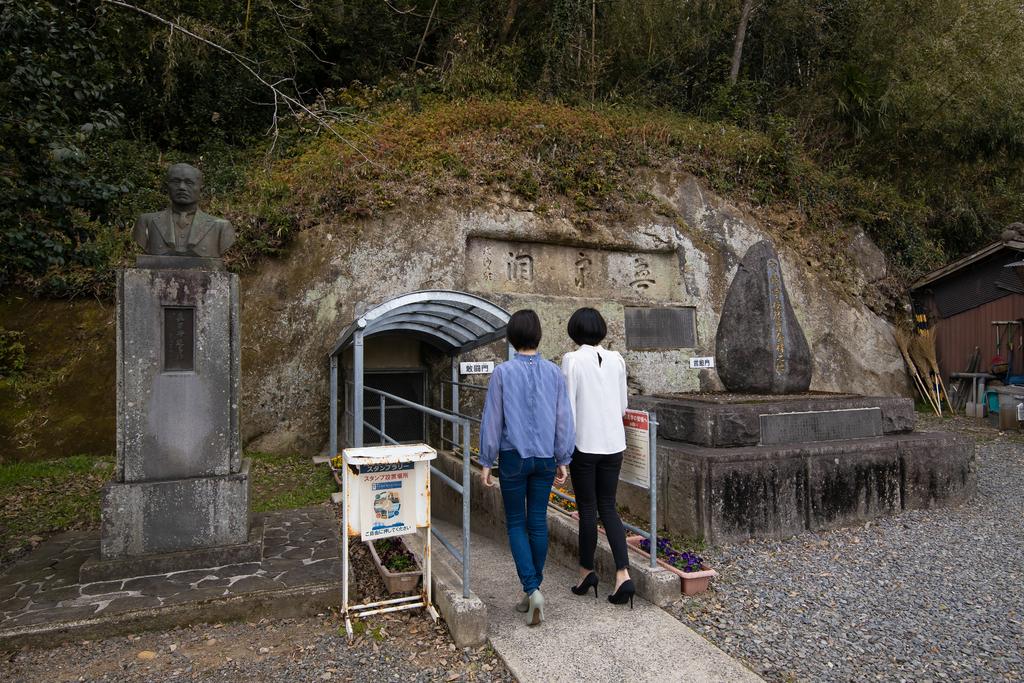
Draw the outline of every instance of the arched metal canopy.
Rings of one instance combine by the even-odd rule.
[[[510,315],[502,308],[480,297],[468,293],[445,290],[423,290],[399,296],[374,307],[352,322],[342,333],[329,354],[330,368],[329,451],[333,456],[338,453],[339,356],[348,346],[353,346],[351,407],[346,407],[346,415],[351,417],[351,445],[358,447],[363,445],[364,407],[364,341],[377,335],[401,333],[421,339],[451,356],[453,405],[457,414],[458,376],[457,357],[463,353],[503,338]],[[468,449],[468,435],[463,446]],[[383,407],[381,424],[383,428]]]
[[[329,355],[336,356],[354,342],[357,332],[361,331],[364,338],[390,333],[405,333],[418,337],[450,355],[458,355],[500,339],[504,337],[510,315],[504,309],[480,297],[468,293],[445,290],[423,290],[399,296],[372,308],[345,328]]]

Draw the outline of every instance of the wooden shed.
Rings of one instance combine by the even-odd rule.
[[[1024,261],[1024,240],[1004,238],[928,274],[912,284],[911,293],[915,308],[927,312],[929,323],[935,330],[937,352],[941,371],[948,381],[949,373],[965,371],[970,357],[977,346],[981,352],[981,371],[989,371],[992,359],[997,354],[997,330],[992,322],[1024,319],[1024,266],[1014,264]],[[1014,349],[1012,375],[1024,374],[1024,357],[1018,345],[1022,328],[1016,325],[1012,330]],[[1001,347],[998,352],[1004,359],[1008,357],[1007,327],[1003,326]]]

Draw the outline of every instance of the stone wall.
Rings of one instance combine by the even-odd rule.
[[[721,389],[714,370],[690,370],[689,357],[713,355],[718,317],[728,285],[745,250],[762,239],[771,239],[778,249],[795,313],[805,332],[816,362],[811,389],[877,395],[908,394],[908,384],[890,326],[847,289],[842,291],[802,257],[798,250],[763,227],[748,213],[712,194],[690,175],[678,175],[650,180],[656,207],[636,213],[628,220],[618,219],[581,226],[504,197],[474,208],[435,207],[399,208],[379,219],[314,227],[300,233],[287,256],[269,262],[242,280],[243,438],[249,448],[270,451],[315,451],[326,441],[326,354],[345,326],[362,311],[404,292],[432,288],[476,292],[509,309],[533,307],[544,322],[543,354],[555,360],[573,346],[564,331],[567,318],[576,308],[588,304],[602,311],[609,323],[608,346],[623,352],[630,370],[631,391],[646,394]],[[687,347],[626,349],[624,320],[627,307],[692,307],[695,342]],[[884,260],[862,234],[851,237],[851,251],[861,255],[853,280],[863,284],[884,275]],[[482,359],[499,359],[505,352],[501,343],[473,353]]]

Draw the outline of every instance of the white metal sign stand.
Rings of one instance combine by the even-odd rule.
[[[436,622],[438,614],[432,603],[432,578],[430,514],[430,461],[436,458],[436,450],[424,444],[351,448],[343,450],[342,481],[342,608],[348,640],[352,640],[354,635],[351,620],[371,615],[423,607]],[[418,529],[425,529],[423,580],[421,594],[355,605],[349,605],[349,538],[356,537],[370,541],[381,538],[416,533]]]

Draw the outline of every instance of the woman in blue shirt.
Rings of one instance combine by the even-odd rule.
[[[565,381],[558,367],[537,353],[542,331],[538,316],[531,310],[521,310],[512,315],[507,326],[507,339],[517,352],[512,359],[497,366],[489,382],[480,431],[480,456],[484,486],[495,486],[491,473],[496,459],[510,545],[524,595],[516,609],[527,614],[527,625],[537,625],[543,621],[543,597],[539,590],[542,580],[548,542],[546,515],[551,485],[564,483],[575,444],[575,433]]]

